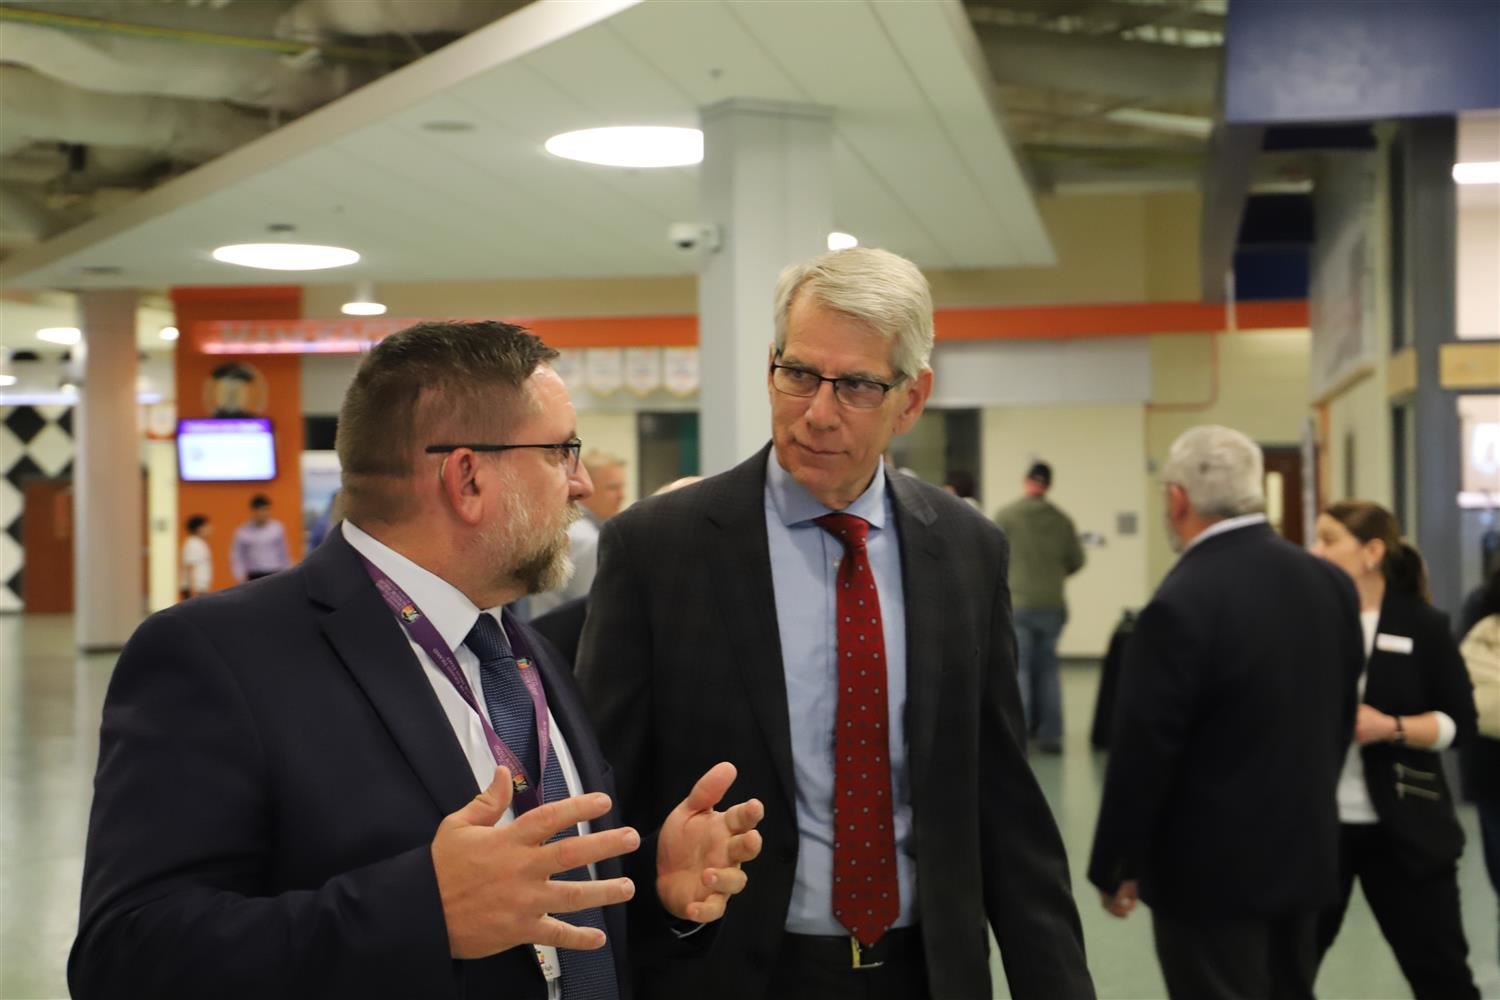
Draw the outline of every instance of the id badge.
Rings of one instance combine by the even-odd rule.
[[[555,982],[561,978],[561,968],[557,950],[554,946],[535,945],[534,948],[536,957],[545,980],[549,983]]]

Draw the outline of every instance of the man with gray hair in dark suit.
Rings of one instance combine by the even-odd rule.
[[[1173,999],[1311,998],[1317,959],[1316,916],[1337,897],[1339,834],[1336,788],[1354,724],[1357,680],[1364,662],[1357,595],[1343,572],[1280,538],[1266,520],[1261,449],[1238,431],[1216,425],[1187,430],[1172,446],[1162,472],[1169,532],[1180,559],[1141,614],[1127,647],[1106,780],[1089,873],[1109,913],[1124,918],[1143,900],[1151,907],[1156,949]]]
[[[755,877],[722,923],[700,931],[668,924],[648,905],[630,908],[634,982],[642,997],[804,1000],[990,997],[987,923],[996,936],[1013,996],[1073,1000],[1093,997],[1061,839],[1025,757],[1003,532],[963,500],[888,469],[882,457],[892,437],[916,423],[931,392],[932,304],[926,279],[912,263],[885,251],[860,248],[830,253],[785,270],[779,282],[765,377],[772,410],[771,444],[731,471],[635,506],[606,523],[577,670],[606,753],[612,759],[623,813],[648,824],[704,760],[730,757],[740,768],[735,792],[765,802],[764,846]],[[645,899],[656,873],[636,868]]]

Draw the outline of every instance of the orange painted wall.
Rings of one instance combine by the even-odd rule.
[[[282,320],[302,317],[302,293],[299,287],[175,287],[171,294],[181,335],[176,352],[176,393],[179,418],[209,417],[213,413],[204,398],[204,386],[217,366],[236,359],[255,366],[265,378],[267,391],[265,415],[272,420],[276,441],[277,479],[261,483],[178,483],[179,543],[185,535],[183,524],[190,515],[206,514],[214,525],[210,545],[213,553],[215,590],[233,585],[229,555],[233,533],[249,516],[249,502],[256,493],[264,493],[273,501],[273,515],[285,526],[289,549],[295,561],[303,555],[304,537],[302,518],[300,462],[305,439],[301,408],[301,357],[297,355],[210,355],[202,353],[194,336],[195,324],[211,320],[248,319]]]

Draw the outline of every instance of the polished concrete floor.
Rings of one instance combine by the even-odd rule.
[[[80,870],[96,756],[99,715],[113,662],[112,656],[80,656],[73,652],[71,619],[62,617],[0,615],[0,999],[66,997],[64,962],[76,926]],[[1165,994],[1152,949],[1148,915],[1140,912],[1124,922],[1105,915],[1084,875],[1105,761],[1087,748],[1087,732],[1098,674],[1092,667],[1069,667],[1064,676],[1069,729],[1064,755],[1037,758],[1034,763],[1066,839],[1094,977],[1100,998],[1154,998]],[[1322,998],[1398,998],[1411,996],[1362,898],[1357,893],[1348,920],[1317,981]],[[1461,872],[1465,924],[1472,949],[1471,962],[1486,997],[1500,999],[1500,973],[1496,952],[1496,902],[1483,871],[1472,809],[1461,813],[1470,843]],[[996,983],[1005,983],[996,958]]]

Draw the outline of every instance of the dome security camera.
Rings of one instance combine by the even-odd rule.
[[[691,222],[672,223],[668,228],[668,238],[673,248],[684,254],[699,255],[719,251],[721,243],[721,236],[719,228],[716,224]]]

